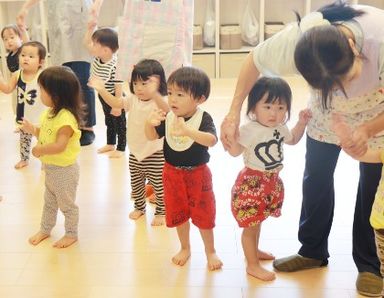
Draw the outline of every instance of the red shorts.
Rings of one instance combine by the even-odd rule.
[[[238,175],[235,184],[232,189],[231,209],[234,216],[240,227],[250,227],[259,224],[269,216],[279,217],[281,214],[281,209],[284,197],[284,187],[282,181],[278,175],[278,173],[265,172],[244,168]]]
[[[215,203],[215,199],[212,187],[212,177],[211,172],[206,164],[189,169],[177,168],[165,162],[163,173],[164,199],[166,214],[166,223],[167,227],[175,227],[180,225],[187,221],[191,218],[194,225],[201,229],[212,229],[215,225],[215,216],[216,212]]]

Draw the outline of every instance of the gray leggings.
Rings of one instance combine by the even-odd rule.
[[[58,209],[61,210],[65,217],[65,235],[72,238],[77,238],[78,232],[79,210],[78,206],[75,203],[76,194],[79,178],[79,167],[77,163],[72,165],[64,167],[52,165],[45,165],[44,167],[46,175],[45,178],[45,187],[43,212],[41,220],[41,232],[45,234],[49,235],[56,223]]]
[[[21,130],[20,131],[20,157],[22,161],[28,161],[30,156],[31,146],[32,134],[27,133]]]

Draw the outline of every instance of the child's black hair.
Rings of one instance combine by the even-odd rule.
[[[25,47],[29,46],[34,47],[38,49],[39,61],[44,60],[46,57],[46,49],[44,45],[40,42],[36,41],[28,41],[30,42],[23,43],[20,48],[20,54],[22,50]]]
[[[41,88],[43,88],[52,99],[53,105],[51,113],[51,117],[55,117],[59,113],[61,109],[67,109],[73,114],[80,126],[82,125],[85,113],[85,106],[82,100],[82,92],[80,83],[76,75],[69,67],[63,66],[51,66],[42,71],[38,78],[38,83]]]
[[[210,92],[210,82],[209,78],[205,72],[200,69],[195,67],[191,67],[187,66],[188,67],[182,67],[174,71],[170,76],[167,83],[169,86],[173,85],[177,86],[186,92],[190,93],[193,98],[198,100],[203,96],[208,99]]]
[[[159,93],[163,96],[167,95],[167,87],[165,75],[164,70],[161,64],[157,60],[151,59],[144,59],[134,66],[132,71],[131,78],[129,85],[131,93],[134,94],[134,82],[141,80],[146,81],[152,76],[158,76],[160,82],[159,87]]]
[[[5,26],[4,26],[1,31],[1,38],[4,39],[4,34],[6,30],[11,30],[19,36],[20,39],[22,36],[21,32],[19,28],[16,24],[9,24]]]
[[[330,106],[332,99],[332,89],[338,88],[346,94],[342,81],[344,77],[351,68],[354,62],[355,56],[348,41],[348,37],[338,29],[339,22],[348,21],[365,13],[348,5],[343,1],[336,1],[317,10],[322,13],[324,18],[331,22],[332,26],[320,26],[312,28],[303,34],[296,46],[294,56],[295,64],[297,69],[311,86],[320,91],[322,106],[326,109]]]
[[[291,89],[286,81],[280,78],[274,77],[260,77],[252,88],[248,96],[248,103],[246,113],[249,118],[255,108],[256,104],[266,95],[267,97],[265,103],[272,103],[277,102],[281,104],[285,103],[287,105],[288,121],[290,118],[291,112],[291,108],[292,94]]]
[[[118,40],[118,35],[116,31],[114,29],[110,28],[100,28],[95,31],[92,35],[92,38],[91,36],[93,42],[96,42],[111,49],[111,50],[114,54],[118,49],[119,47]]]

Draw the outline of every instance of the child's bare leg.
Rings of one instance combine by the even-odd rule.
[[[276,278],[274,272],[269,271],[265,269],[260,265],[258,255],[258,246],[260,231],[260,224],[255,227],[243,228],[242,239],[241,237],[244,254],[247,260],[247,270],[246,268],[247,273],[259,279],[266,281],[270,281]]]
[[[181,247],[180,251],[172,258],[172,262],[177,265],[182,266],[186,263],[190,256],[191,251],[190,250],[190,240],[189,236],[190,226],[189,220],[176,228]]]
[[[133,220],[137,220],[138,219],[143,215],[145,214],[141,211],[136,209],[134,210],[133,211],[129,213],[129,218]]]
[[[214,240],[213,229],[199,229],[202,239],[204,243],[206,256],[207,257],[208,269],[213,271],[214,270],[220,269],[223,265],[222,261],[219,258],[216,253],[214,246]]]
[[[106,145],[102,147],[97,150],[97,153],[101,154],[104,153],[111,151],[112,151],[116,148],[115,147],[114,145],[107,145],[109,144]]]
[[[37,245],[42,241],[49,237],[51,235],[47,234],[44,233],[40,231],[38,232],[34,235],[28,239],[29,243],[33,245]]]
[[[165,216],[163,215],[155,215],[154,218],[151,223],[152,226],[160,226],[165,225]]]
[[[29,162],[28,160],[21,160],[16,164],[14,165],[15,169],[20,169],[25,167],[28,166]]]
[[[71,237],[64,235],[62,238],[53,244],[53,247],[60,248],[64,248],[68,247],[74,243],[78,240],[77,237]]]

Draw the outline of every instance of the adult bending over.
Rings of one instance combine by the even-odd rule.
[[[340,0],[306,16],[302,20],[288,25],[280,32],[257,46],[247,57],[240,72],[230,110],[221,127],[221,139],[226,149],[230,148],[237,136],[242,103],[261,74],[276,75],[289,75],[299,72],[312,87],[309,105],[313,115],[308,125],[306,145],[306,159],[303,183],[303,197],[298,236],[302,245],[297,255],[275,260],[273,265],[276,270],[289,272],[324,266],[328,265],[328,237],[332,224],[334,209],[334,183],[333,176],[340,151],[339,141],[330,128],[330,116],[333,111],[340,113],[354,129],[353,139],[354,147],[349,149],[358,155],[363,154],[368,146],[372,148],[384,147],[384,137],[378,133],[384,129],[384,96],[379,89],[383,87],[384,69],[384,28],[382,24],[384,11],[370,6],[349,6]],[[360,173],[353,227],[353,258],[359,272],[356,284],[357,289],[362,295],[379,296],[383,287],[380,272],[380,264],[376,254],[373,230],[369,223],[369,217],[376,190],[381,174],[381,164],[371,164],[360,162]]]

